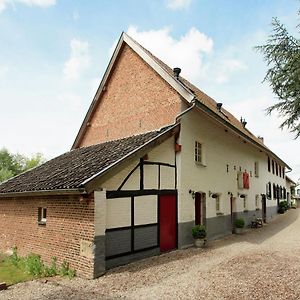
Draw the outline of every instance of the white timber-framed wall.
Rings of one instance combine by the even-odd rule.
[[[176,202],[176,215],[172,214],[176,221],[173,225],[174,229],[174,242],[172,249],[177,248],[177,206],[176,159],[174,148],[175,137],[171,136],[166,140],[153,148],[142,156],[128,162],[121,170],[99,185],[98,190],[106,191],[105,218],[105,238],[101,240],[105,248],[105,267],[106,269],[145,257],[161,253],[161,236],[162,232],[159,212],[161,203],[166,195],[171,195]],[[99,218],[96,214],[95,219]]]

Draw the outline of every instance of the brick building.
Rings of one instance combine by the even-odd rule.
[[[234,217],[242,217],[249,223],[253,217],[260,216],[266,221],[276,215],[279,201],[286,198],[285,170],[291,168],[246,128],[246,122],[238,120],[218,103],[182,77],[178,68],[173,70],[128,36],[123,33],[76,138],[70,151],[0,185],[0,251],[6,251],[14,246],[18,247],[20,254],[33,252],[41,254],[43,259],[49,262],[54,255],[60,261],[67,260],[80,276],[93,278],[102,274],[106,269],[138,259],[174,249],[187,247],[192,244],[191,229],[195,223],[206,225],[209,239],[232,233]]]

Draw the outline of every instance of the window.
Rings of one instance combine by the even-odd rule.
[[[276,174],[278,177],[278,165],[276,161]]]
[[[285,167],[283,167],[282,170],[283,178],[285,178]]]
[[[47,214],[47,209],[42,207],[39,207],[38,210],[38,224],[46,224]]]
[[[272,172],[274,175],[275,168],[274,161],[272,159]]]
[[[270,157],[268,155],[268,170],[270,173],[271,169]]]
[[[247,210],[247,198],[248,197],[244,196],[243,201],[243,209],[246,210]]]
[[[195,156],[194,158],[196,163],[198,163],[204,165],[203,148],[203,144],[199,143],[201,142],[195,141]]]
[[[266,190],[266,195],[268,199],[271,199],[272,197],[271,183],[270,181],[267,185]]]
[[[279,167],[279,176],[282,177],[282,170],[280,164]]]
[[[259,208],[259,195],[256,195],[255,198],[255,207],[258,208]]]
[[[259,177],[259,163],[257,160],[254,164],[254,171],[255,177]]]
[[[276,186],[273,182],[273,199],[276,199],[277,197]]]
[[[220,195],[216,195],[216,199],[215,197],[216,201],[216,213],[217,213],[221,212],[221,208]]]

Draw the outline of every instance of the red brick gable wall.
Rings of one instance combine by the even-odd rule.
[[[181,102],[179,94],[166,82],[126,44],[121,50],[106,86],[106,90],[102,94],[94,113],[90,120],[85,132],[79,143],[79,147],[86,146],[150,131],[171,124],[175,121],[175,116],[180,112],[181,106]]]
[[[46,263],[50,263],[53,256],[57,257],[59,265],[65,260],[69,263],[71,268],[76,269],[79,276],[93,278],[93,273],[94,263],[92,258],[84,257],[80,255],[80,240],[94,241],[94,205],[93,201],[89,203],[80,203],[79,198],[74,196],[51,196],[47,197],[35,197],[0,199],[0,251],[4,252],[17,245],[19,255],[26,255],[30,253],[34,253],[39,254]],[[46,225],[38,225],[38,207],[47,207],[47,220]]]

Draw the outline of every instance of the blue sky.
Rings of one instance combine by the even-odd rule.
[[[178,66],[182,68],[182,74],[223,105],[238,117],[243,116],[248,122],[247,126],[254,134],[263,136],[267,145],[294,169],[290,176],[296,181],[300,176],[300,160],[299,156],[300,140],[294,140],[292,134],[278,129],[280,120],[275,113],[270,117],[265,115],[264,109],[276,101],[266,84],[261,84],[266,68],[261,56],[253,50],[254,46],[265,42],[270,31],[272,17],[277,16],[296,35],[297,31],[299,1],[295,0],[227,0],[168,0],[154,1],[104,0],[100,1],[52,0],[0,0],[0,148],[5,147],[14,152],[18,152],[28,155],[39,152],[50,158],[69,150],[72,144],[109,60],[114,46],[122,31],[125,31],[172,67]]]

